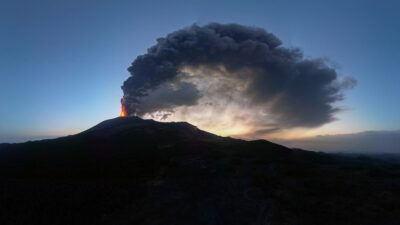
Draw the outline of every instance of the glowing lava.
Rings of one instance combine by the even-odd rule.
[[[121,98],[121,108],[120,117],[127,117],[128,114],[127,113],[124,100],[125,99]]]

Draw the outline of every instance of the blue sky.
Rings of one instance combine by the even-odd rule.
[[[354,77],[359,83],[355,88],[347,93],[346,100],[340,104],[345,110],[338,115],[339,121],[327,125],[319,132],[326,133],[348,133],[366,130],[391,130],[400,129],[400,76],[398,68],[400,61],[400,2],[395,0],[379,1],[366,0],[354,1],[337,0],[333,1],[281,1],[115,1],[84,1],[80,0],[60,1],[43,0],[39,1],[1,0],[0,8],[0,142],[24,140],[33,137],[57,136],[76,133],[96,124],[102,120],[118,116],[120,108],[119,98],[123,95],[120,87],[129,74],[126,69],[135,58],[155,43],[155,39],[175,30],[195,23],[204,24],[210,22],[233,23],[262,27],[278,36],[286,46],[300,47],[308,57],[327,57],[342,75]]]

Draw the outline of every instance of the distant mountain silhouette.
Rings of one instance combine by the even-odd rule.
[[[0,224],[140,224],[145,225],[222,224],[226,225],[267,224],[388,224],[400,224],[400,166],[361,156],[351,157],[292,149],[263,140],[247,141],[218,136],[201,130],[185,122],[164,123],[132,117],[107,120],[79,134],[55,139],[30,142],[19,144],[0,144]]]

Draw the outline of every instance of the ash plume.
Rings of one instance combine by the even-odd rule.
[[[137,57],[128,69],[131,75],[123,84],[124,99],[129,115],[143,116],[148,115],[158,116],[163,119],[179,114],[181,118],[200,118],[212,124],[216,117],[231,116],[230,122],[237,121],[255,126],[260,130],[301,127],[317,127],[335,119],[335,114],[341,109],[335,104],[344,98],[343,91],[354,86],[356,82],[352,79],[339,77],[335,69],[331,67],[322,59],[310,59],[304,57],[302,51],[296,48],[283,47],[281,41],[274,35],[260,28],[231,24],[212,23],[203,26],[195,25],[170,33],[166,37],[158,38],[156,44],[148,49],[147,53]]]

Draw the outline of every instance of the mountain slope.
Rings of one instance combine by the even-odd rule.
[[[163,123],[132,117],[107,120],[80,134],[55,139],[0,146],[0,224],[199,224],[380,224],[397,224],[400,219],[400,166],[362,158],[349,158],[341,156],[290,149],[264,140],[248,141],[221,137],[202,131],[187,123]]]
[[[151,120],[145,120],[135,117],[128,118],[117,118],[105,121],[79,134],[56,139],[30,142],[19,144],[5,145],[0,148],[0,165],[5,169],[0,172],[3,176],[22,177],[70,177],[74,178],[81,177],[109,177],[136,175],[138,169],[142,170],[144,168],[153,169],[155,165],[147,166],[158,161],[168,160],[172,157],[205,157],[209,155],[236,154],[245,154],[241,150],[243,144],[252,151],[262,150],[262,154],[274,154],[278,155],[291,152],[291,150],[279,145],[264,141],[247,142],[240,140],[220,137],[203,131],[187,123],[182,122],[176,123],[162,123]],[[146,162],[140,168],[136,168],[138,163]],[[274,151],[263,151],[265,150],[276,150]],[[246,154],[251,154],[250,150]],[[152,159],[149,163],[148,158]]]

